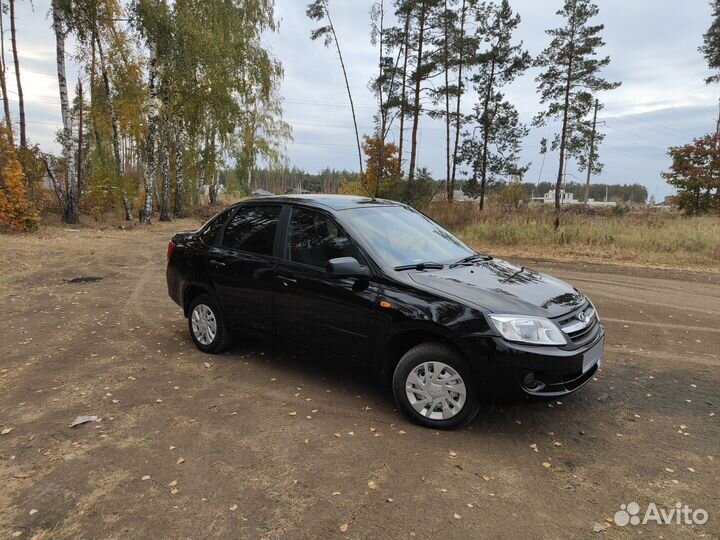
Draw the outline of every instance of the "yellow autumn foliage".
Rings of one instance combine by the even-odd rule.
[[[16,231],[28,231],[37,228],[40,222],[40,216],[28,195],[25,183],[24,173],[20,163],[9,131],[3,127],[0,131],[0,229],[8,229]]]

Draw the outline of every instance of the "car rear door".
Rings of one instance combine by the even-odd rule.
[[[282,205],[257,204],[240,206],[220,234],[218,239],[208,252],[208,271],[219,301],[230,326],[234,328],[248,328],[274,334],[274,271],[278,263],[276,238],[278,234]]]
[[[277,332],[281,337],[333,353],[364,361],[371,362],[376,336],[378,286],[371,280],[352,278],[339,278],[329,275],[325,270],[328,259],[347,256],[354,257],[363,263],[361,255],[350,238],[329,215],[308,208],[292,207],[288,212],[288,227],[283,237],[284,247],[281,258],[275,271],[276,291],[275,303]]]

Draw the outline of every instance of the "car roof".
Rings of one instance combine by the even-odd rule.
[[[288,194],[290,195],[272,196],[268,196],[260,197],[243,201],[237,204],[244,205],[244,204],[267,203],[298,204],[313,207],[320,207],[336,211],[345,210],[355,208],[375,206],[406,206],[401,203],[393,201],[360,196],[348,195],[318,194]]]

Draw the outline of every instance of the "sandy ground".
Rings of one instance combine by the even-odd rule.
[[[581,392],[559,401],[488,403],[471,426],[456,432],[436,432],[408,424],[395,409],[391,394],[369,374],[271,341],[242,340],[225,356],[205,356],[191,345],[182,313],[165,294],[165,245],[172,230],[189,227],[189,221],[141,230],[51,229],[38,235],[0,238],[0,433],[0,538],[202,538],[303,539],[314,538],[720,538],[720,275],[531,261],[520,261],[572,282],[593,298],[607,327],[608,342],[604,368]],[[619,527],[610,522],[621,504],[633,502],[670,510],[678,501],[710,514],[706,525],[653,524]],[[99,422],[68,428],[77,415],[98,415]],[[80,275],[103,278],[95,283],[67,283]]]

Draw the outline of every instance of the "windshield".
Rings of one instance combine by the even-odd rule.
[[[343,220],[354,237],[368,250],[375,260],[383,266],[394,267],[431,262],[449,264],[475,253],[450,233],[420,213],[406,207],[398,206],[380,207],[347,210],[342,213]]]

